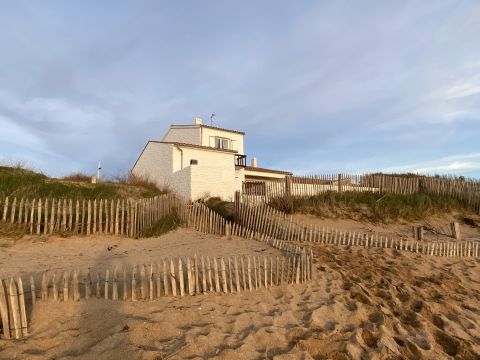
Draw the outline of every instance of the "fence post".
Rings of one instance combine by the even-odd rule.
[[[238,218],[240,210],[241,198],[241,192],[239,191],[235,191],[234,203],[235,207],[235,218]]]
[[[342,183],[341,185],[342,179],[342,175],[340,174],[337,175],[338,191],[339,193],[342,192]]]
[[[415,226],[413,227],[414,237],[415,239],[421,241],[423,240],[423,226]]]
[[[286,176],[285,179],[285,197],[287,198],[291,196],[291,189],[292,177],[290,176]]]
[[[459,240],[461,239],[461,235],[459,223],[455,222],[453,222],[449,225],[451,225],[452,236],[457,240]]]
[[[10,319],[8,311],[8,305],[7,301],[9,300],[8,295],[8,290],[5,289],[3,281],[0,278],[0,312],[3,330],[3,334],[6,339],[10,339],[11,338],[10,331],[10,324],[9,319]]]
[[[2,219],[4,223],[5,222],[7,221],[7,217],[8,205],[9,202],[8,195],[5,200],[5,204],[4,206]]]

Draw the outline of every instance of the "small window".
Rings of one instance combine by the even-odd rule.
[[[229,143],[229,139],[221,138],[215,138],[215,147],[221,149],[230,149]]]
[[[190,165],[198,165],[198,160],[194,159],[191,159],[190,161]]]

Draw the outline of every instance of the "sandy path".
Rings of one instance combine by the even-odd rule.
[[[27,340],[17,341],[0,340],[0,358],[37,359],[201,359],[205,358],[230,359],[449,359],[480,359],[480,260],[425,257],[410,253],[399,253],[394,250],[315,246],[314,251],[317,257],[315,279],[307,285],[285,286],[238,295],[204,295],[182,298],[164,298],[151,302],[119,302],[95,300],[63,304],[42,304],[35,307],[32,316],[31,336]],[[243,247],[242,240],[234,239],[232,247]],[[186,246],[190,246],[194,240],[184,239]],[[185,239],[187,234],[183,230],[178,232]]]
[[[87,270],[93,267],[96,270],[102,270],[107,267],[122,266],[129,267],[133,265],[155,263],[159,260],[168,257],[203,255],[217,256],[236,255],[280,255],[280,252],[260,242],[241,238],[212,236],[186,229],[180,229],[160,237],[141,239],[132,239],[113,236],[98,235],[89,237],[29,237],[13,242],[7,239],[0,239],[0,244],[4,244],[4,248],[0,248],[0,277],[52,270]]]

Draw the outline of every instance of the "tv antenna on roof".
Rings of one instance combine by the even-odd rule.
[[[216,114],[214,113],[212,113],[210,117],[211,122],[211,126],[213,126],[213,116],[214,118]]]

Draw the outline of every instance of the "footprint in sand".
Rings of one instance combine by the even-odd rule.
[[[383,313],[379,310],[373,312],[368,315],[369,321],[376,324],[380,325],[384,323],[385,317]]]

